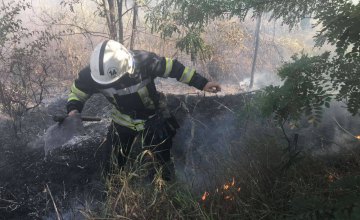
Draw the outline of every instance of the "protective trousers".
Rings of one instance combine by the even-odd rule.
[[[112,122],[110,126],[108,131],[106,140],[104,144],[104,156],[103,160],[104,168],[104,173],[111,173],[113,166],[123,167],[126,163],[130,155],[131,149],[135,138],[138,136],[142,139],[142,146],[141,146],[143,150],[150,150],[154,157],[155,162],[159,164],[162,169],[162,175],[163,179],[168,181],[172,179],[174,174],[174,166],[171,158],[171,154],[170,150],[172,145],[172,136],[165,136],[161,138],[158,138],[158,135],[149,129],[138,132],[128,128]]]

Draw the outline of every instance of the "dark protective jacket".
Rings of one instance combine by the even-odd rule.
[[[168,77],[175,78],[179,81],[195,87],[201,91],[208,81],[208,80],[200,75],[193,69],[186,67],[175,59],[160,57],[153,53],[145,51],[132,51],[135,63],[135,70],[133,75],[126,74],[115,82],[108,85],[100,85],[93,80],[90,73],[89,65],[80,71],[78,77],[72,85],[67,104],[67,111],[76,110],[81,112],[85,102],[93,93],[101,93],[113,104],[113,108],[111,114],[113,121],[118,124],[127,127],[136,131],[140,131],[144,129],[144,124],[147,119],[152,116],[160,109],[166,109],[166,104],[161,99],[160,93],[156,89],[154,81],[155,77]]]

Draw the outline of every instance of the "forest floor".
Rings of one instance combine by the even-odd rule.
[[[108,120],[97,123],[85,123],[85,128],[88,134],[46,161],[41,137],[46,129],[53,124],[51,114],[55,112],[63,112],[66,101],[66,91],[61,89],[46,100],[44,105],[39,109],[29,112],[24,119],[23,132],[18,138],[11,135],[10,125],[6,117],[2,117],[0,141],[0,219],[58,219],[83,219],[94,217],[115,217],[130,208],[125,199],[138,197],[136,204],[139,211],[154,208],[154,213],[144,212],[144,216],[157,219],[168,219],[157,216],[160,208],[165,203],[177,218],[216,219],[220,216],[240,216],[244,219],[259,218],[266,215],[269,219],[275,219],[280,216],[300,216],[304,213],[318,213],[320,209],[333,215],[335,211],[355,213],[357,199],[345,199],[336,196],[340,195],[353,196],[359,193],[357,179],[360,161],[356,153],[359,146],[359,141],[348,135],[344,129],[355,134],[359,124],[358,119],[344,113],[341,106],[325,113],[323,123],[316,128],[305,126],[298,129],[289,130],[289,137],[293,137],[296,132],[299,136],[299,146],[307,146],[301,149],[301,153],[284,151],[287,144],[281,130],[272,124],[270,119],[261,119],[254,109],[246,110],[243,106],[251,100],[251,93],[245,93],[239,85],[223,86],[223,92],[217,95],[208,94],[168,83],[159,82],[159,91],[172,91],[166,95],[169,107],[176,116],[181,126],[174,139],[173,153],[175,162],[177,179],[183,188],[190,188],[189,200],[184,199],[184,194],[165,199],[176,191],[171,192],[160,196],[153,200],[155,190],[147,194],[142,190],[154,188],[145,187],[126,195],[121,212],[111,205],[112,215],[102,214],[107,207],[109,200],[119,201],[125,183],[110,185],[102,179],[98,164],[94,162],[94,152],[104,139]],[[105,118],[108,116],[109,105],[102,96],[96,96],[88,101],[85,113]],[[328,148],[342,153],[328,156],[318,150]],[[354,189],[341,185],[341,181],[347,178],[354,183]],[[349,202],[348,206],[334,203],[334,198]],[[307,206],[316,200],[325,206]],[[151,205],[143,207],[141,202],[148,200]],[[130,219],[142,219],[129,213]],[[152,202],[160,200],[158,206]],[[60,160],[68,155],[70,159]],[[201,199],[208,194],[208,199]],[[335,186],[340,181],[340,187]],[[109,186],[114,190],[109,192]],[[231,188],[225,193],[225,188]],[[112,197],[115,192],[119,193]],[[329,192],[333,193],[326,197]]]
[[[41,138],[46,128],[52,124],[50,113],[55,112],[63,112],[66,97],[62,88],[45,100],[41,108],[28,113],[23,122],[23,133],[18,137],[14,137],[10,133],[2,132],[1,138],[0,189],[0,219],[56,219],[56,208],[64,219],[81,219],[85,217],[78,211],[93,208],[99,208],[106,195],[105,187],[98,168],[90,154],[102,141],[106,132],[107,120],[99,124],[91,123],[86,126],[87,131],[92,135],[98,129],[103,129],[100,133],[102,137],[98,134],[86,140],[81,144],[82,148],[76,153],[79,157],[74,157],[73,161],[62,162],[46,160]],[[237,97],[233,96],[238,89],[236,85],[225,86],[223,92],[218,96],[212,95],[204,97],[205,93],[181,86],[166,85],[162,83],[159,87],[161,92],[171,91],[169,104],[173,110],[183,105],[181,103],[187,102],[187,110],[192,111],[197,108],[192,115],[200,121],[205,121],[207,117],[215,117],[229,111],[225,105],[229,105],[230,108],[238,107],[236,103]],[[189,123],[185,119],[187,114],[183,108],[178,115],[180,121],[186,127],[179,131],[179,136],[176,140],[178,147],[174,149],[179,156],[180,166],[187,166],[184,151],[180,146],[186,142],[183,138]],[[93,98],[88,104],[86,113],[103,116],[107,114],[106,100],[102,98]],[[3,117],[0,130],[5,131],[11,128],[7,117]],[[98,106],[104,106],[98,113]],[[193,141],[201,141],[198,137]],[[177,95],[185,92],[186,95]],[[204,109],[205,113],[199,113]],[[225,103],[222,107],[220,103]],[[61,95],[53,95],[57,93]],[[219,100],[214,102],[211,100]]]

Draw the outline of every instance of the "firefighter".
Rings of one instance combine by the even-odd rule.
[[[113,40],[106,40],[97,45],[91,55],[90,64],[79,72],[78,77],[71,86],[71,91],[68,98],[67,106],[68,116],[73,117],[81,113],[85,102],[93,93],[102,93],[112,105],[111,117],[112,121],[108,131],[106,140],[103,146],[105,149],[106,160],[104,168],[106,172],[111,172],[112,165],[110,156],[115,154],[118,166],[120,167],[124,166],[129,155],[132,144],[136,136],[141,135],[144,145],[147,146],[154,155],[156,161],[161,165],[162,171],[162,176],[164,180],[170,180],[173,176],[173,164],[170,151],[172,144],[172,138],[175,134],[178,127],[176,120],[169,112],[164,101],[164,97],[161,93],[157,92],[154,81],[155,77],[171,78],[175,78],[179,81],[201,90],[215,93],[222,90],[218,83],[209,81],[200,75],[193,69],[186,67],[177,60],[158,56],[150,52],[137,50],[129,51],[121,44]]]

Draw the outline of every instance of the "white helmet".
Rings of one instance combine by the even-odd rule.
[[[90,61],[91,76],[94,81],[100,84],[106,85],[114,82],[127,73],[133,74],[134,70],[134,62],[133,57],[129,51],[121,44],[113,40],[106,40],[96,46],[91,56]]]

